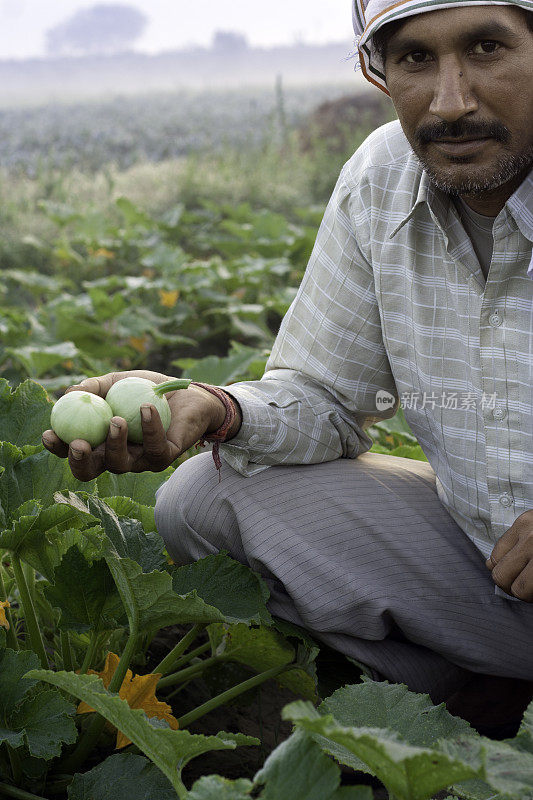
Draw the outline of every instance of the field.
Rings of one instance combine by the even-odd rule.
[[[267,608],[268,588],[260,576],[222,553],[185,566],[171,563],[154,523],[155,492],[180,462],[159,473],[104,475],[88,483],[76,482],[66,464],[41,447],[41,432],[49,426],[51,406],[67,387],[85,377],[115,370],[152,369],[219,385],[260,377],[278,328],[301,280],[327,199],[343,162],[371,130],[368,119],[344,126],[340,144],[323,134],[304,148],[301,131],[310,129],[308,114],[322,100],[343,95],[347,87],[285,90],[279,85],[275,91],[164,95],[74,106],[5,110],[0,113],[1,206],[0,211],[0,416],[2,423],[0,474],[0,796],[32,800],[109,800],[147,800],[421,800],[447,796],[469,800],[523,800],[533,797],[533,705],[528,708],[518,735],[503,741],[489,740],[464,721],[402,686],[374,682],[341,655],[327,672],[325,654],[305,631],[273,618]],[[393,419],[370,428],[375,451],[425,460],[400,411]]]

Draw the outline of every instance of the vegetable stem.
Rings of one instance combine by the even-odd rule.
[[[43,669],[49,669],[48,661],[30,592],[27,585],[21,563],[20,559],[16,553],[11,552],[11,561],[15,578],[19,591],[24,615],[25,625],[30,637],[31,644],[33,649],[37,654],[40,660]]]
[[[91,664],[94,657],[95,652],[97,648],[98,640],[98,635],[96,631],[92,631],[90,635],[89,645],[88,645],[82,664],[80,668],[80,674],[86,674]]]
[[[47,800],[46,798],[27,792],[9,784],[0,781],[0,795],[6,797],[15,798],[18,800]]]
[[[176,667],[181,666],[188,663],[198,656],[203,655],[207,651],[211,649],[211,642],[207,642],[177,659],[173,666]]]
[[[106,718],[96,713],[88,727],[81,738],[76,748],[66,760],[62,764],[62,769],[67,772],[71,772],[75,773],[83,763],[96,745],[104,729],[106,722]],[[114,693],[119,691],[136,647],[137,633],[132,631],[129,636],[125,647],[116,670],[106,691]]]
[[[182,638],[160,663],[152,670],[152,673],[160,673],[165,676],[175,664],[175,663],[199,634],[206,626],[202,624],[195,624]]]
[[[178,719],[179,730],[184,728],[201,717],[245,692],[284,672],[298,667],[294,664],[286,665],[274,667],[247,680],[216,696]]]
[[[224,656],[213,656],[189,667],[176,672],[160,679],[157,685],[158,689],[173,685],[188,679],[201,673],[211,666],[226,659]]]
[[[153,390],[156,395],[161,396],[168,392],[188,388],[188,387],[192,381],[191,379],[173,379],[157,385]]]
[[[74,667],[71,648],[70,645],[70,640],[68,631],[60,631],[61,650],[63,665],[63,669],[69,671],[74,671]]]
[[[125,647],[119,662],[108,687],[108,692],[118,692],[126,675],[130,662],[135,650],[137,639],[137,631],[132,631],[129,636]]]
[[[19,646],[13,623],[13,621],[10,609],[8,606],[5,610],[6,617],[9,627],[6,632],[6,642],[8,647],[16,651],[19,649]],[[5,587],[3,575],[3,567],[0,561],[0,600],[9,601]]]
[[[19,784],[22,779],[22,768],[19,754],[16,751],[13,747],[6,743],[7,749],[8,754],[11,767],[12,777],[15,784]]]

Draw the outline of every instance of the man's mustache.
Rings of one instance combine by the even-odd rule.
[[[444,140],[467,139],[492,138],[501,143],[508,143],[511,138],[511,133],[502,123],[495,121],[481,121],[477,122],[464,120],[459,120],[450,124],[445,122],[425,125],[420,127],[415,134],[419,144],[426,144],[430,142],[436,142]]]

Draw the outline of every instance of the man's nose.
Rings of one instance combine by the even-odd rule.
[[[439,64],[433,98],[429,111],[433,114],[446,122],[454,122],[469,113],[477,110],[478,104],[469,81],[467,72],[462,66],[458,59],[449,59]]]

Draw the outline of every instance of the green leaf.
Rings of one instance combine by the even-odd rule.
[[[24,677],[28,671],[38,666],[39,660],[36,654],[31,651],[14,651],[8,648],[0,650],[0,742],[6,742],[12,747],[16,748],[26,744],[32,757],[51,758],[60,754],[61,743],[73,743],[77,737],[77,730],[71,718],[76,709],[55,690],[33,690],[39,679]]]
[[[84,701],[121,731],[150,758],[153,762],[167,777],[180,796],[184,797],[184,788],[181,778],[181,771],[188,762],[195,757],[212,750],[233,749],[239,745],[259,744],[258,740],[239,734],[220,733],[216,736],[208,736],[194,735],[185,730],[181,731],[153,727],[141,709],[131,709],[125,700],[108,692],[104,687],[102,680],[95,675],[77,675],[72,673],[33,669],[27,677],[48,682]]]
[[[14,651],[9,648],[0,650],[0,719],[6,718],[22,700],[26,694],[39,680],[25,677],[28,671],[38,666],[39,660],[36,654],[32,651]]]
[[[127,517],[131,519],[135,519],[139,521],[145,533],[152,532],[156,532],[154,512],[154,507],[143,505],[132,500],[128,497],[105,497],[105,503],[120,517]]]
[[[437,792],[458,781],[482,776],[483,770],[481,763],[468,762],[458,754],[449,755],[439,750],[413,746],[404,742],[395,731],[377,728],[341,726],[331,715],[323,716],[308,702],[298,701],[283,708],[282,719],[290,719],[300,728],[311,734],[318,734],[329,741],[327,751],[339,745],[360,758],[398,800],[425,800]]]
[[[416,443],[416,438],[405,418],[404,411],[400,405],[395,415],[389,419],[380,421],[374,426],[389,433],[400,433],[405,435],[413,441],[413,443]]]
[[[514,747],[509,743],[504,741],[493,741],[484,737],[458,737],[455,741],[444,740],[439,743],[439,750],[451,758],[460,759],[475,769],[479,763],[484,767],[484,774],[480,775],[485,782],[502,794],[520,800],[528,800],[533,797],[533,754],[522,751]]]
[[[114,510],[98,497],[82,492],[74,493],[70,492],[66,494],[57,493],[54,498],[58,504],[65,504],[87,515],[100,524],[109,542],[116,554],[122,558],[128,558],[137,562],[144,572],[150,572],[166,565],[166,559],[163,553],[164,545],[160,536],[155,532],[144,532],[141,523],[137,520],[124,517],[118,517]]]
[[[91,491],[94,486],[94,481],[83,483],[74,478],[70,470],[67,459],[58,458],[42,447],[22,449],[3,441],[0,445],[0,466],[5,469],[0,478],[0,505],[4,513],[4,520],[0,521],[3,528],[18,508],[27,501],[38,498],[43,508],[53,505],[55,492],[60,491],[78,490]]]
[[[63,630],[74,630],[81,634],[90,631],[98,632],[115,629],[126,624],[122,603],[107,563],[102,559],[90,565],[76,547],[71,547],[63,557],[54,574],[54,584],[46,587],[43,593],[52,606],[59,609],[61,613],[59,627]]]
[[[217,654],[222,654],[230,660],[250,667],[259,673],[275,667],[293,663],[296,657],[295,648],[275,629],[266,627],[250,628],[243,624],[227,625],[214,624],[209,626],[208,631],[213,651]],[[277,676],[276,682],[292,691],[297,695],[316,701],[316,686],[312,677],[302,669],[293,669]]]
[[[113,800],[172,800],[176,800],[176,793],[167,777],[153,764],[142,756],[124,753],[112,755],[92,769],[84,773],[75,775],[68,789],[68,800],[109,800],[110,786],[113,792]]]
[[[157,565],[166,562],[162,553],[163,542],[158,535],[153,533],[145,534],[140,524],[135,520],[120,518],[100,499],[89,495],[69,493],[68,496],[56,494],[57,503],[63,503],[99,521],[107,537],[104,555],[122,600],[131,627],[139,631],[154,631],[166,626],[179,623],[208,623],[224,620],[223,613],[204,602],[194,590],[183,597],[172,590],[172,578],[167,572],[157,571]]]
[[[343,687],[336,691],[319,706],[319,712],[324,715],[330,714],[338,724],[348,727],[379,728],[394,730],[406,743],[423,747],[431,747],[441,738],[451,738],[461,735],[477,735],[467,722],[450,714],[443,704],[435,706],[428,695],[410,692],[404,684],[391,684],[387,681],[375,682],[363,676],[362,683]],[[350,751],[337,747],[330,749],[332,742],[326,742],[316,736],[316,741],[338,760],[356,770],[369,771],[368,767]]]
[[[53,573],[67,549],[75,543],[94,554],[97,549],[98,532],[93,529],[80,534],[79,529],[85,526],[91,521],[91,517],[82,514],[76,509],[63,505],[57,505],[41,510],[36,502],[32,500],[23,504],[15,513],[18,518],[13,519],[11,530],[0,531],[0,548],[12,551],[36,569],[49,580],[53,580]],[[91,542],[86,539],[90,536]]]
[[[268,624],[272,623],[272,618],[266,608],[266,603],[269,597],[269,590],[261,577],[248,568],[224,554],[209,555],[192,564],[181,566],[171,570],[173,590],[179,594],[186,594],[194,590],[206,603],[219,609],[229,623]]]
[[[270,754],[261,770],[255,775],[254,785],[263,785],[262,800],[325,800],[339,799],[340,770],[336,764],[324,754],[312,739],[302,731],[297,731]],[[371,800],[372,794],[370,788],[366,787],[363,792],[355,795],[363,800]]]
[[[428,460],[420,445],[410,445],[404,444],[388,451],[388,455],[393,455],[399,457],[409,458],[414,460],[425,461],[427,462]]]
[[[75,742],[78,734],[76,726],[72,718],[76,711],[75,706],[70,703],[55,689],[43,689],[24,699],[11,716],[9,722],[13,730],[20,731],[31,755],[37,758],[50,759],[60,755],[62,744],[71,744]]]
[[[128,593],[135,605],[138,618],[139,629],[148,632],[158,630],[169,625],[191,623],[209,623],[223,620],[223,615],[219,610],[205,603],[194,591],[184,596],[179,595],[173,592],[171,578],[168,573],[155,571],[148,573],[143,573],[138,563],[130,559],[120,559],[119,569],[114,573],[111,559],[108,563],[123,599]],[[131,606],[125,610],[131,612]]]
[[[183,377],[188,377],[193,380],[219,386],[226,386],[233,382],[247,378],[248,369],[252,363],[260,359],[266,360],[264,348],[253,348],[233,342],[228,357],[208,356],[193,362],[189,360],[178,360],[172,363],[184,369]]]
[[[171,466],[164,471],[155,473],[146,471],[141,473],[127,473],[116,475],[106,471],[96,479],[98,493],[101,498],[114,497],[126,497],[144,506],[155,506],[155,494],[158,488],[168,480],[175,470]]]
[[[211,775],[202,777],[194,783],[188,795],[188,800],[249,800],[253,785],[248,779],[229,780],[218,775]]]
[[[36,378],[43,376],[55,367],[63,365],[64,362],[70,361],[79,355],[78,349],[72,341],[66,341],[53,345],[27,345],[22,347],[12,348],[6,348],[6,352],[11,358],[15,362],[21,365],[24,369],[29,377]]]
[[[37,445],[41,444],[41,436],[43,431],[49,428],[51,407],[54,405],[41,385],[29,379],[20,384],[13,392],[5,379],[0,378],[0,435],[2,440],[20,446],[27,444]]]

